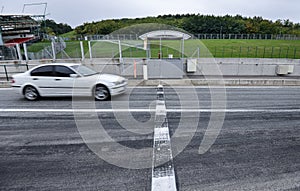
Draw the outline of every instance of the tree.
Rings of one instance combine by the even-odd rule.
[[[240,15],[233,16],[227,15],[223,16],[205,15],[197,14],[173,15],[169,14],[167,15],[160,15],[156,17],[150,17],[131,19],[126,18],[120,19],[108,20],[104,20],[97,22],[89,23],[85,23],[82,25],[75,28],[75,32],[82,35],[85,34],[101,34],[105,35],[122,28],[136,24],[149,23],[165,24],[180,28],[192,34],[206,33],[223,34],[275,34],[300,33],[300,24],[294,24],[288,20],[278,20],[275,22],[268,20],[264,19],[260,16],[251,17],[247,18]]]
[[[43,21],[41,25],[42,27],[44,26],[43,32],[48,33],[46,34],[57,35],[63,34],[69,32],[73,30],[72,27],[66,24],[62,23],[57,24],[54,20],[50,20],[48,19],[44,21]]]

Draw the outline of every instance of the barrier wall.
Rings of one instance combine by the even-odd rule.
[[[290,77],[300,77],[300,59],[256,59],[246,58],[242,59],[238,58],[202,58],[197,60],[197,68],[196,72],[187,73],[187,60],[185,59],[181,60],[182,64],[183,75],[193,77],[202,76],[204,71],[209,71],[204,75],[214,75],[214,72],[209,73],[216,67],[213,67],[217,65],[221,73],[225,76],[239,77],[240,76],[255,76],[259,77],[268,76],[278,76],[276,72],[278,65],[289,65],[293,66],[293,72],[284,76]],[[37,60],[25,62],[26,61],[0,61],[0,81],[4,81],[11,77],[12,74],[23,72],[37,65],[56,62],[57,63],[61,62],[82,63],[93,68],[99,72],[123,75],[129,78],[143,78],[143,66],[157,61],[153,60],[149,61],[144,59],[136,58],[125,59],[121,61],[118,59],[108,59],[101,58],[97,59],[87,59],[83,61],[79,59],[55,60]],[[161,60],[157,60],[160,64],[173,63],[172,59],[168,59],[163,62]],[[171,70],[175,67],[160,67],[165,70]],[[148,74],[154,73],[153,71],[149,71],[150,67],[148,69]],[[174,62],[178,63],[178,59],[174,59]],[[178,71],[178,66],[174,68]]]

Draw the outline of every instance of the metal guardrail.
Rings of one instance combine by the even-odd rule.
[[[10,81],[10,76],[13,74],[25,72],[26,69],[26,71],[29,70],[29,66],[26,62],[26,64],[6,64],[0,65],[1,68],[2,66],[3,70],[4,71],[0,71],[0,76],[5,78],[6,81]],[[23,71],[18,71],[20,72],[16,71],[10,72],[9,69],[10,67],[14,68],[19,67],[25,67],[25,70]]]

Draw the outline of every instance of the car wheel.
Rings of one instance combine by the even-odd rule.
[[[99,101],[103,101],[111,99],[110,98],[110,93],[108,89],[108,88],[103,85],[97,85],[94,89],[94,96],[95,100]]]
[[[38,92],[37,89],[31,86],[27,86],[25,87],[23,93],[24,91],[24,96],[27,100],[31,101],[35,101],[36,100],[40,97]]]

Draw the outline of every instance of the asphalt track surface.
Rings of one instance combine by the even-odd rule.
[[[174,159],[177,190],[300,190],[300,87],[236,87],[226,89],[227,97],[224,123],[221,131],[212,147],[205,154],[199,155],[198,150],[207,128],[212,112],[210,90],[206,87],[196,87],[199,104],[199,108],[181,108],[177,91],[188,94],[192,91],[193,87],[183,87],[175,89],[165,86],[165,94],[170,133],[171,138],[176,131],[183,112],[200,111],[197,129],[190,143]],[[151,190],[151,168],[141,169],[132,169],[124,168],[111,164],[97,156],[86,144],[79,133],[74,118],[71,98],[44,98],[35,102],[30,102],[25,100],[10,89],[0,89],[0,190]],[[149,148],[153,147],[153,133],[141,134],[129,132],[120,125],[113,114],[110,102],[96,102],[97,114],[107,132],[113,140],[127,147],[135,149]],[[130,111],[120,110],[119,117],[126,121],[126,113],[130,112],[136,121],[145,122],[151,120],[151,115],[155,107],[156,93],[155,87],[136,87],[132,92],[113,98],[114,104],[129,102]],[[116,151],[104,138],[99,142],[108,153]],[[131,156],[133,161],[138,162],[146,157],[151,158],[151,156]],[[131,153],[124,153],[115,157],[121,160]],[[131,127],[138,130],[141,126]],[[187,121],[186,128],[190,125]]]

